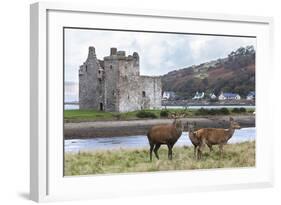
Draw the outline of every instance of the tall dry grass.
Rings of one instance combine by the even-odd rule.
[[[153,161],[149,162],[149,153],[148,149],[143,149],[131,150],[125,149],[105,151],[86,152],[76,153],[65,153],[65,166],[64,168],[66,176],[75,175],[84,175],[101,174],[116,173],[139,172],[161,171],[176,170],[208,169],[215,168],[251,167],[255,165],[255,142],[243,142],[245,143],[231,144],[224,146],[224,153],[221,159],[218,148],[214,145],[214,151],[210,152],[205,148],[202,159],[198,161],[193,157],[193,147],[174,147],[173,152],[173,161],[168,160],[168,149],[163,145],[159,150],[159,154],[160,160],[157,160],[153,155]]]

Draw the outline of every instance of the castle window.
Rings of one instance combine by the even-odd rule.
[[[99,79],[99,83],[101,86],[102,81],[99,77],[98,81]]]
[[[99,69],[98,73],[100,74],[101,72]]]
[[[113,67],[114,66],[110,65],[110,69],[113,69]]]
[[[128,99],[130,99],[130,96],[128,94]]]
[[[115,95],[115,91],[113,89],[112,94],[114,97]]]
[[[142,91],[142,97],[146,97],[146,92],[144,91]]]
[[[85,71],[87,72],[87,64],[85,67]]]

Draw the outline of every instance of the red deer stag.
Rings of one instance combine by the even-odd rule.
[[[230,119],[230,125],[229,129],[217,128],[202,128],[195,132],[195,134],[199,140],[200,142],[200,144],[197,153],[197,159],[200,159],[202,155],[202,151],[205,144],[212,150],[212,145],[219,145],[220,155],[220,157],[222,157],[223,151],[223,144],[224,146],[233,135],[235,130],[236,129],[240,129],[240,125],[236,122],[234,120],[231,116]]]
[[[152,161],[152,151],[154,151],[156,158],[159,159],[158,152],[158,150],[162,144],[166,144],[168,147],[168,159],[172,160],[172,149],[174,145],[182,134],[183,128],[182,122],[176,118],[175,118],[172,124],[161,125],[157,125],[153,126],[148,132],[147,135],[150,146],[150,161]]]

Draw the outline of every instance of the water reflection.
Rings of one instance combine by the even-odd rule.
[[[113,137],[102,138],[82,139],[77,139],[65,140],[65,151],[68,152],[88,151],[101,150],[115,149],[126,148],[141,148],[148,147],[148,141],[146,136],[142,135],[138,135],[136,136]],[[238,130],[236,130],[233,136],[229,141],[229,143],[235,143],[255,140],[256,134],[256,128],[252,127],[250,128],[245,128]],[[188,136],[188,132],[183,132],[182,136],[179,139],[175,146],[190,146],[191,144]]]

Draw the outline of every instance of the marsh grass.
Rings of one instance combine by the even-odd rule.
[[[235,115],[239,115],[243,114],[244,115],[251,114],[255,110],[253,109],[247,109],[246,112],[240,113],[233,112],[229,109],[224,108],[224,113],[219,110],[211,109],[213,110],[201,109],[176,109],[154,110],[143,110],[146,112],[150,114],[146,117],[138,117],[139,115],[137,114],[141,111],[136,111],[120,113],[114,112],[108,112],[92,110],[64,110],[64,120],[66,123],[69,122],[80,122],[97,121],[128,120],[147,119],[164,118],[168,118],[169,113],[176,113],[182,115],[186,117],[196,117],[212,115],[228,115],[230,114]],[[166,116],[161,115],[161,111],[163,114],[163,111],[167,112]]]
[[[251,167],[255,165],[255,142],[244,142],[244,143],[224,145],[224,156],[220,159],[219,151],[217,146],[214,146],[213,152],[209,152],[209,149],[205,148],[202,159],[198,161],[199,160],[194,159],[193,152],[193,147],[174,147],[173,152],[173,160],[171,161],[167,159],[167,150],[166,146],[161,146],[159,153],[160,160],[157,160],[154,155],[151,163],[149,160],[149,154],[148,149],[135,149],[137,150],[126,149],[102,151],[71,153],[65,153],[65,176],[76,175],[84,175],[99,174],[116,173],[139,172],[161,171],[176,170],[208,169],[215,168]]]

